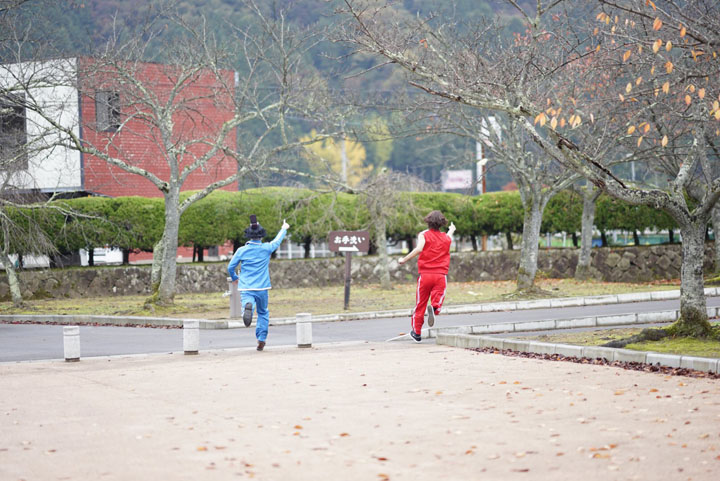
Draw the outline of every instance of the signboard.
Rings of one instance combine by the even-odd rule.
[[[446,170],[442,172],[442,188],[444,191],[451,190],[470,189],[473,184],[473,174],[472,170],[469,169],[465,170]]]
[[[329,250],[333,252],[369,252],[370,237],[368,231],[333,231],[329,233],[328,242]]]

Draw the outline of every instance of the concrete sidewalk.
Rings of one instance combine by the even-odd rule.
[[[534,480],[717,479],[720,460],[720,381],[666,376],[605,367],[506,357],[426,343],[364,343],[348,345],[321,345],[311,349],[270,347],[263,353],[248,349],[204,352],[197,356],[159,355],[86,359],[78,363],[34,362],[0,364],[0,479],[5,481],[65,479],[84,480],[212,480],[217,479],[306,480],[329,479],[366,480]]]

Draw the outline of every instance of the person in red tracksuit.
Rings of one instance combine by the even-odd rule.
[[[410,336],[417,342],[421,342],[421,333],[426,309],[430,328],[434,325],[435,315],[439,314],[444,300],[447,283],[447,276],[450,260],[450,248],[453,238],[455,226],[451,223],[446,234],[438,230],[447,224],[447,220],[439,210],[433,210],[424,219],[429,228],[419,233],[416,247],[398,262],[402,265],[419,254],[418,265],[418,275],[416,294],[416,305],[412,314]]]

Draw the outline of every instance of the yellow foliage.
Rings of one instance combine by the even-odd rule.
[[[328,169],[339,175],[342,175],[341,142],[331,138],[327,138],[309,144],[305,146],[307,158],[311,169],[318,174],[322,174],[327,173]],[[347,161],[347,181],[350,186],[356,186],[370,175],[373,169],[373,165],[365,165],[366,155],[365,147],[360,143],[346,138],[345,143],[345,149]],[[309,136],[302,137],[300,140],[304,142],[313,139],[317,134],[313,128]]]

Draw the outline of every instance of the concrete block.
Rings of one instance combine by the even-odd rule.
[[[677,310],[668,310],[666,311],[646,312],[638,313],[636,314],[637,318],[637,323],[649,323],[670,322],[674,322],[677,318]]]
[[[529,331],[548,330],[552,330],[556,329],[556,321],[552,320],[545,320],[541,321],[532,321],[520,322],[514,323],[514,332]]]
[[[528,345],[529,341],[525,341],[517,339],[503,339],[503,349],[508,349],[513,351],[522,352],[527,352]]]
[[[472,326],[472,333],[475,334],[500,333],[507,332],[514,332],[514,323],[499,323],[497,324],[492,324],[478,325]]]
[[[312,313],[296,313],[296,328],[297,348],[308,348],[312,347]]]
[[[438,332],[436,339],[436,343],[440,345],[457,346],[456,341],[456,336],[453,334],[442,332]]]
[[[80,337],[79,326],[63,326],[63,336],[64,358],[66,362],[76,362],[80,360]]]
[[[551,343],[539,342],[532,341],[528,342],[528,346],[527,348],[528,352],[531,352],[539,354],[555,354],[556,344]]]
[[[706,309],[708,317],[712,319],[717,317],[718,315],[718,308],[716,307],[707,307]]]
[[[718,294],[718,288],[716,287],[708,287],[704,289],[704,291],[706,296],[717,296]]]
[[[185,320],[183,323],[183,346],[184,354],[189,355],[194,355],[198,354],[199,348],[199,328],[200,322],[197,320]]]
[[[614,352],[613,361],[628,362],[636,362],[645,363],[647,353],[644,351],[637,351],[626,349],[615,349]]]
[[[636,314],[625,314],[623,315],[601,316],[597,316],[597,326],[607,326],[618,325],[635,324],[637,318]]]
[[[680,295],[680,290],[669,290],[667,291],[657,291],[651,292],[651,300],[662,300],[679,299]]]
[[[617,295],[617,299],[618,303],[635,302],[650,301],[651,299],[650,293],[646,292],[641,292],[637,293],[625,293]]]
[[[681,356],[680,367],[684,368],[691,369],[708,372],[717,372],[718,368],[718,364],[720,360],[714,358],[710,358],[687,356]]]
[[[448,346],[449,345],[462,348],[480,348],[480,340],[475,336],[469,335],[447,334],[440,334],[435,341],[439,344],[445,344],[446,341]]]
[[[648,352],[646,358],[646,363],[651,364],[658,364],[662,366],[667,366],[675,368],[679,368],[681,363],[681,356],[677,355],[656,353],[652,352]]]
[[[608,361],[613,361],[614,353],[615,349],[606,347],[596,346],[584,346],[582,356],[589,359],[604,359]]]
[[[527,309],[550,308],[551,304],[549,299],[539,299],[537,300],[519,301],[517,304],[517,309],[522,310]]]
[[[485,348],[502,349],[504,344],[504,339],[491,336],[478,336],[476,335],[472,337],[476,337],[478,339],[479,347],[481,348]]]
[[[550,307],[556,308],[557,307],[561,307],[584,306],[584,299],[579,297],[574,297],[572,298],[568,298],[550,299]]]
[[[517,302],[502,302],[500,303],[490,303],[481,305],[482,311],[480,312],[499,312],[511,310],[517,310]]]
[[[555,321],[557,329],[569,329],[574,328],[595,327],[597,324],[597,319],[594,315],[590,317],[579,318],[573,319],[559,319]]]
[[[609,304],[613,304],[617,303],[617,295],[604,295],[602,296],[592,296],[584,298],[584,305],[592,305]]]
[[[555,353],[563,356],[574,357],[583,357],[583,346],[570,345],[564,344],[556,344]]]

